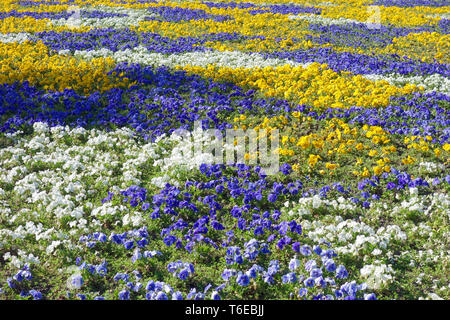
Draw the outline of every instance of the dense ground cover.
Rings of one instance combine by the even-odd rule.
[[[0,2],[0,299],[449,299],[450,136],[449,1],[294,0],[202,1],[91,0],[27,1],[7,0]],[[246,163],[216,164],[210,150],[213,142],[202,131],[213,128],[219,131],[256,129],[272,137],[279,131],[279,171],[269,175],[260,164],[252,163],[258,154],[246,152]],[[192,155],[197,143],[181,139],[179,130],[188,130],[204,148]]]

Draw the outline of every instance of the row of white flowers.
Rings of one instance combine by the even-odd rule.
[[[153,17],[158,16],[145,9],[138,9],[118,7],[101,6],[87,7],[73,7],[73,6],[68,9],[70,14],[72,14],[69,19],[54,19],[49,23],[55,26],[65,26],[67,25],[77,27],[87,26],[93,28],[125,28],[131,26],[139,26],[139,22],[145,21],[145,17]],[[128,16],[119,17],[97,18],[90,18],[81,16],[80,11],[101,11],[107,13],[114,13],[125,14]]]
[[[409,83],[414,85],[423,87],[426,93],[434,91],[440,92],[450,96],[450,79],[446,77],[439,74],[436,74],[424,76],[407,76],[393,73],[388,75],[370,74],[363,75],[364,77],[372,81],[379,81],[384,80],[395,86],[402,87]]]
[[[289,14],[288,19],[295,20],[304,20],[309,22],[310,23],[314,24],[333,25],[344,25],[354,23],[363,23],[363,22],[356,20],[353,19],[339,18],[336,19],[323,17],[319,15],[290,15]]]
[[[30,34],[25,32],[21,32],[19,33],[11,33],[3,34],[5,33],[0,33],[0,42],[5,43],[13,43],[15,42],[22,43],[30,39]]]
[[[303,64],[284,59],[265,59],[260,55],[255,53],[249,54],[237,51],[223,51],[201,52],[191,52],[176,54],[151,53],[144,46],[140,45],[134,48],[115,52],[105,48],[96,50],[76,50],[73,56],[88,60],[100,57],[110,57],[119,62],[138,63],[144,65],[150,65],[155,67],[159,67],[164,65],[169,67],[193,65],[194,66],[206,67],[213,64],[220,67],[241,68],[254,68],[259,67],[263,68],[269,66],[273,67],[286,65],[306,67],[311,64]],[[58,54],[70,54],[70,50],[61,50]]]

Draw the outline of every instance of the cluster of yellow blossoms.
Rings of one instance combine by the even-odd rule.
[[[297,41],[294,43],[292,39],[286,39],[280,40],[273,37],[268,37],[264,39],[250,39],[244,40],[240,42],[229,43],[225,43],[220,41],[209,41],[204,43],[204,46],[220,51],[230,51],[253,52],[262,52],[285,51],[292,51],[302,49],[333,47],[331,44],[318,44],[308,40]],[[304,35],[309,34],[305,30]]]
[[[441,63],[450,63],[450,35],[444,35],[434,32],[425,32],[421,33],[411,33],[405,37],[395,38],[393,39],[393,43],[388,46],[379,52],[382,54],[387,54],[394,53],[403,56],[407,56],[414,59],[418,59],[426,62],[433,63],[435,59]]]
[[[114,68],[115,62],[110,58],[97,58],[90,61],[84,61],[68,56],[64,56],[50,53],[48,48],[41,42],[33,43],[29,42],[25,42],[21,44],[15,43],[0,43],[0,83],[10,83],[28,81],[31,85],[40,87],[44,89],[60,91],[67,89],[73,89],[85,94],[97,91],[105,91],[115,87],[127,87],[133,84],[127,78],[115,77],[106,74]]]
[[[194,20],[177,22],[155,21],[144,21],[139,23],[139,27],[131,28],[137,31],[146,32],[156,32],[168,37],[191,36],[196,36],[208,33],[233,33],[237,32],[245,36],[264,36],[272,38],[272,42],[276,42],[274,39],[278,37],[286,39],[298,38],[300,39],[304,38],[308,24],[306,21],[292,20],[286,15],[267,13],[252,15],[246,12],[257,8],[244,9],[232,8],[210,8],[206,5],[195,2],[179,4],[167,3],[163,2],[158,5],[186,8],[189,9],[200,9],[209,14],[218,15],[226,15],[235,18],[221,22],[210,20]]]
[[[338,73],[318,63],[314,63],[306,68],[299,66],[294,67],[287,65],[279,67],[251,68],[252,69],[210,66],[206,67],[192,66],[177,67],[183,70],[219,81],[225,81],[232,82],[238,85],[259,89],[266,97],[278,97],[302,104],[307,104],[319,108],[347,108],[355,105],[367,107],[383,107],[388,105],[390,96],[409,94],[420,89],[413,85],[406,85],[402,88],[395,87],[384,81],[378,81],[374,82],[366,79],[359,75],[354,76],[347,72]]]
[[[318,124],[310,117],[304,116],[299,112],[293,112],[290,119],[282,115],[271,118],[266,118],[258,124],[244,116],[234,118],[235,129],[240,128],[244,129],[250,128],[270,134],[271,130],[278,129],[281,133],[281,146],[277,151],[286,161],[292,163],[294,171],[301,172],[315,172],[322,174],[334,175],[340,167],[344,167],[346,171],[341,174],[349,172],[356,176],[367,177],[391,171],[391,162],[397,166],[414,164],[419,158],[430,157],[439,162],[449,158],[450,144],[444,144],[443,146],[433,145],[430,137],[423,138],[414,136],[409,138],[405,138],[404,145],[393,141],[391,135],[380,127],[365,125],[359,128],[336,118],[327,121],[325,126],[320,129],[315,128]],[[408,157],[403,155],[406,149],[415,149],[415,152],[408,152]]]

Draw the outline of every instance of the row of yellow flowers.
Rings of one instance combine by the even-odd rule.
[[[26,42],[21,44],[15,43],[0,43],[0,83],[10,83],[28,81],[31,85],[50,90],[61,91],[65,89],[73,89],[86,94],[98,91],[102,92],[117,87],[127,87],[133,84],[126,78],[116,77],[106,74],[115,67],[115,61],[110,58],[97,58],[90,61],[84,61],[68,56],[64,56],[50,53],[48,48],[41,42],[34,43]]]
[[[231,15],[234,19],[221,22],[210,20],[197,20],[183,21],[175,23],[171,22],[147,21],[143,21],[139,23],[139,27],[130,29],[143,32],[156,32],[168,37],[193,36],[198,36],[207,33],[239,33],[245,36],[262,36],[274,38],[277,37],[285,39],[302,38],[305,36],[308,22],[304,20],[292,20],[286,15],[267,13],[256,15],[251,15],[240,9],[220,9],[220,11],[214,10],[204,10],[213,14]]]
[[[393,43],[380,50],[380,54],[387,54],[394,53],[403,56],[407,56],[414,59],[419,59],[425,62],[435,62],[434,59],[442,63],[450,63],[450,35],[444,35],[434,32],[424,32],[422,33],[412,33],[404,37],[394,38]]]
[[[86,32],[92,29],[91,27],[81,26],[75,29],[64,25],[60,26],[53,24],[50,19],[35,19],[32,17],[8,17],[0,20],[0,33],[6,34],[11,33],[27,32],[32,33],[47,31],[64,32],[62,31],[81,32]]]
[[[359,75],[355,76],[347,72],[338,73],[328,68],[323,64],[314,63],[306,68],[286,65],[278,67],[252,68],[250,69],[242,68],[220,67],[211,65],[206,67],[192,66],[177,66],[191,74],[196,74],[219,81],[225,81],[232,82],[238,85],[259,89],[266,97],[276,97],[286,99],[297,103],[310,105],[319,108],[346,108],[354,105],[368,107],[383,107],[388,105],[390,97],[397,95],[404,95],[421,89],[413,85],[406,85],[402,88],[395,87],[384,81],[370,81]]]
[[[220,51],[230,51],[253,52],[262,52],[285,51],[290,51],[303,49],[319,48],[323,48],[328,47],[333,48],[333,45],[329,44],[323,44],[314,43],[309,40],[305,40],[299,41],[298,39],[295,43],[292,39],[285,39],[281,40],[274,37],[268,37],[264,39],[249,39],[238,42],[230,43],[226,43],[219,41],[209,41],[204,43],[203,46],[211,48]],[[311,33],[305,31],[304,36]]]

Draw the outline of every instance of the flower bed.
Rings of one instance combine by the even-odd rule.
[[[450,207],[450,130],[448,3],[444,1],[398,1],[342,0],[202,1],[83,0],[33,1],[4,0],[0,4],[0,299],[198,299],[340,299],[449,299],[448,250]],[[230,132],[264,132],[257,140],[270,139],[272,173],[259,160],[263,149],[245,150],[245,140],[218,140]],[[378,11],[378,26],[373,26],[373,14]],[[232,158],[218,160],[231,149]]]

